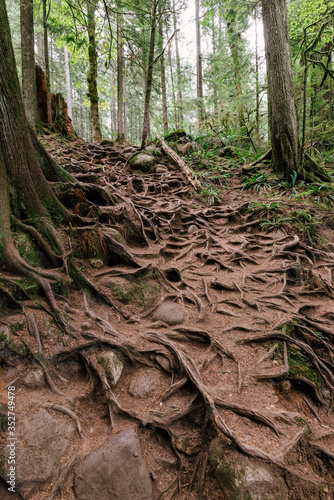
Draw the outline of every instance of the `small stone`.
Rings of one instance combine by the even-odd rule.
[[[184,319],[183,313],[179,305],[173,302],[167,301],[162,303],[155,312],[153,316],[153,321],[162,321],[170,326],[183,323]]]
[[[17,331],[21,330],[25,325],[25,318],[21,314],[17,314],[6,318],[6,324],[7,322],[10,326],[12,330]]]
[[[288,380],[282,380],[279,385],[279,388],[282,393],[285,393],[291,390],[292,386],[291,382]]]
[[[110,385],[110,386],[114,386],[118,381],[122,373],[124,364],[122,359],[113,351],[109,351],[97,357],[97,361],[103,368],[106,376]]]
[[[0,341],[2,340],[6,340],[4,341],[9,342],[10,340],[10,330],[8,326],[4,325],[0,325]]]
[[[93,268],[98,269],[100,269],[104,265],[102,260],[101,259],[93,258],[95,259],[90,259],[90,264]]]
[[[26,388],[31,389],[39,389],[43,387],[45,387],[45,377],[44,373],[42,369],[37,369],[33,371],[31,371],[22,379],[22,383]]]
[[[123,151],[124,154],[131,153],[134,151],[134,148],[130,146],[126,147],[125,147]]]
[[[105,232],[107,233],[115,240],[119,243],[123,244],[124,246],[126,243],[126,242],[122,235],[117,229],[113,228],[106,228]]]
[[[172,369],[171,371],[170,361],[164,356],[159,354],[155,356],[156,361],[163,369],[169,373],[171,373]],[[162,406],[162,403],[161,404]]]
[[[87,322],[81,324],[81,329],[84,331],[89,331],[92,327],[91,328],[91,323]]]
[[[128,391],[131,396],[137,399],[142,398],[150,397],[154,392],[155,388],[159,385],[160,379],[159,374],[157,370],[146,370],[143,372],[135,375],[132,379]]]
[[[199,228],[194,224],[193,224],[189,226],[188,231],[187,229],[188,234],[193,234],[198,231],[199,231]]]

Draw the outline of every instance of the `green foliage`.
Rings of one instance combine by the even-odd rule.
[[[317,216],[312,215],[308,211],[304,210],[294,210],[290,212],[289,216],[283,217],[285,216],[276,215],[271,219],[263,220],[259,225],[269,231],[282,229],[283,228],[292,225],[297,229],[297,231],[307,236],[311,239],[314,239],[316,236],[316,227],[321,223],[321,219]]]
[[[260,172],[253,175],[249,178],[244,179],[243,184],[244,185],[243,189],[251,189],[259,193],[263,190],[267,190],[270,186],[269,180],[269,174],[264,174]]]

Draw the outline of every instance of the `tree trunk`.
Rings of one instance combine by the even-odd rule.
[[[150,102],[152,86],[154,57],[155,43],[157,19],[157,14],[158,0],[153,0],[152,6],[151,19],[151,27],[150,44],[148,60],[148,65],[145,91],[144,112],[143,128],[141,145],[141,149],[144,149],[146,145],[146,141],[149,134],[150,124]]]
[[[178,107],[178,119],[179,127],[183,128],[183,106],[182,91],[181,72],[181,68],[179,50],[178,37],[177,26],[177,22],[175,8],[175,0],[174,0],[173,5],[173,19],[174,23],[175,41],[175,49],[176,63],[177,85]]]
[[[173,104],[174,116],[175,128],[178,128],[178,117],[176,105],[176,100],[175,91],[174,80],[172,63],[171,50],[171,43],[169,43],[168,48],[168,61],[170,69],[171,84],[172,94],[172,100]]]
[[[90,115],[92,135],[92,141],[96,143],[100,143],[102,138],[101,133],[98,99],[97,78],[97,67],[98,63],[97,56],[96,31],[95,24],[95,13],[97,0],[92,0],[87,2],[87,28],[89,43],[88,51],[89,55],[89,69],[87,75],[88,91],[88,95],[90,102]]]
[[[23,261],[14,246],[10,228],[10,211],[17,217],[22,217],[35,226],[59,251],[64,252],[60,240],[51,222],[51,218],[56,221],[69,219],[69,214],[53,193],[42,171],[36,155],[32,138],[39,144],[36,137],[29,129],[19,85],[5,4],[5,0],[0,0],[0,189],[2,194],[0,198],[0,263],[8,268],[21,272],[26,271],[32,274],[34,270]],[[47,156],[41,154],[41,160],[46,160]],[[39,145],[40,151],[45,150]]]
[[[238,40],[240,37],[240,33],[235,33],[235,26],[236,22],[234,9],[230,9],[227,14],[227,36],[232,58],[234,69],[235,85],[237,101],[237,106],[239,127],[241,128],[245,126],[244,107],[242,100],[243,90],[242,92],[241,78],[240,57],[239,53]]]
[[[124,138],[127,142],[128,136],[128,131],[127,112],[127,100],[126,81],[126,68],[123,68],[123,117],[124,123]]]
[[[163,123],[163,128],[165,135],[168,131],[168,117],[167,102],[166,83],[166,79],[165,56],[163,50],[164,39],[163,32],[163,27],[162,20],[160,20],[159,25],[159,31],[160,49],[162,53],[161,58],[161,87],[162,101]]]
[[[35,131],[40,128],[40,121],[38,111],[36,81],[35,63],[34,50],[34,31],[33,8],[33,0],[21,0],[20,5],[21,47],[22,71],[22,87],[23,97],[27,118],[30,125]]]
[[[204,122],[204,115],[203,92],[202,69],[201,39],[200,29],[199,14],[199,0],[195,0],[195,11],[196,33],[196,48],[197,70],[197,89],[198,111],[198,118],[199,124]]]
[[[117,139],[121,142],[124,138],[123,113],[123,47],[122,43],[121,22],[121,14],[117,12],[117,95],[118,99],[117,106],[118,121],[117,134]]]
[[[113,121],[113,128],[112,126],[115,135],[116,137],[117,125],[116,107],[115,94],[115,86],[114,71],[112,67],[111,68],[111,81],[112,91],[111,102]]]
[[[48,41],[47,22],[48,14],[46,11],[47,4],[47,0],[43,0],[43,21],[44,43],[44,55],[45,73],[46,77],[47,99],[47,118],[48,126],[51,127],[52,125],[52,115],[51,102],[50,79],[50,73],[49,56]]]
[[[72,99],[71,88],[70,71],[69,60],[68,49],[65,45],[64,50],[65,67],[66,83],[66,87],[67,105],[67,109],[69,118],[72,120],[73,116],[72,115]]]
[[[293,170],[297,172],[299,161],[298,125],[294,99],[293,82],[288,27],[286,0],[262,0],[262,6],[265,42],[267,67],[268,89],[271,108],[271,117],[270,122],[272,150],[272,165],[275,171],[284,173],[287,178]]]
[[[255,23],[255,60],[256,94],[256,131],[257,143],[260,147],[262,143],[260,132],[260,100],[259,77],[259,64],[258,41],[258,32],[257,19],[258,13],[256,8],[255,13],[254,19]]]

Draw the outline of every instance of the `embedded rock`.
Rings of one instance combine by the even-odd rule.
[[[133,169],[140,170],[143,172],[150,172],[156,163],[156,159],[152,156],[150,154],[144,153],[139,153],[133,157],[130,161],[130,165]]]
[[[16,469],[16,489],[24,500],[29,499],[35,492],[39,491],[41,486],[54,475],[61,459],[74,436],[75,432],[74,426],[65,418],[58,419],[53,417],[45,409],[41,409],[31,416],[22,419],[18,428],[18,436],[17,445],[15,450],[16,456],[16,463],[20,465]],[[6,469],[9,447],[0,451],[0,464],[2,477],[6,479],[7,470],[2,470],[3,464]]]
[[[211,442],[209,454],[210,462],[215,472],[215,476],[221,488],[223,498],[227,498],[230,500],[243,500],[246,498],[250,500],[288,500],[288,491],[286,483],[281,476],[274,474],[270,467],[262,462],[252,459],[239,453],[234,449],[232,449],[230,444],[226,442],[226,439],[216,438]]]
[[[44,373],[42,369],[36,369],[36,370],[28,372],[22,380],[22,386],[23,384],[26,388],[33,389],[38,389],[44,387],[45,387],[45,377]]]
[[[158,370],[146,370],[143,372],[135,375],[132,379],[128,391],[131,396],[137,399],[142,398],[149,397],[153,394],[155,389],[159,385],[160,379]]]
[[[154,314],[152,319],[155,321],[162,321],[169,325],[173,325],[180,324],[184,322],[184,318],[183,313],[179,305],[173,302],[166,301],[158,307]]]
[[[79,466],[75,474],[74,485],[75,496],[76,500],[152,500],[152,487],[149,473],[141,454],[140,444],[136,434],[133,430],[127,430],[120,433],[110,440],[102,447],[89,454],[82,462]]]
[[[109,383],[111,387],[115,385],[118,381],[122,373],[124,364],[120,356],[115,353],[114,351],[110,351],[102,354],[102,355],[97,356],[97,361],[102,367],[104,371]]]

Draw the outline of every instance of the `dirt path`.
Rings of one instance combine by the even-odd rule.
[[[50,315],[38,309],[33,313],[42,344],[43,355],[59,368],[61,378],[49,371],[56,388],[44,387],[35,390],[19,387],[17,413],[22,417],[45,403],[53,403],[71,408],[80,421],[84,438],[77,436],[60,463],[65,464],[80,448],[86,454],[100,446],[110,434],[125,428],[138,427],[144,458],[154,477],[154,498],[223,498],[208,458],[211,439],[218,435],[225,435],[233,449],[271,465],[287,482],[292,498],[319,498],[330,498],[333,479],[334,418],[332,409],[334,313],[334,290],[331,285],[334,254],[305,244],[298,235],[262,231],[256,216],[247,212],[248,202],[235,200],[238,191],[232,191],[220,206],[206,207],[165,156],[159,157],[159,163],[168,169],[159,173],[139,173],[125,165],[130,152],[82,143],[54,143],[50,141],[50,152],[78,178],[77,187],[54,186],[64,202],[88,222],[81,227],[64,230],[64,235],[76,256],[76,262],[87,283],[94,284],[85,296],[73,287],[67,298],[57,297],[60,309],[66,315],[72,336],[64,336],[50,321]],[[120,380],[113,388],[96,361],[96,355],[114,348],[123,355],[124,367]],[[7,384],[28,367],[21,361],[4,367],[2,375]],[[33,500],[47,500],[56,481],[55,477],[32,496]],[[24,328],[19,334],[33,354],[38,353],[35,339]],[[159,306],[165,302],[176,304],[165,323],[159,319]],[[73,499],[72,477],[69,473],[61,498]],[[106,245],[106,232],[115,249],[105,251],[106,259],[101,258],[101,251]],[[59,416],[59,412],[49,408],[52,415]],[[2,391],[0,401],[5,401],[6,393]]]

